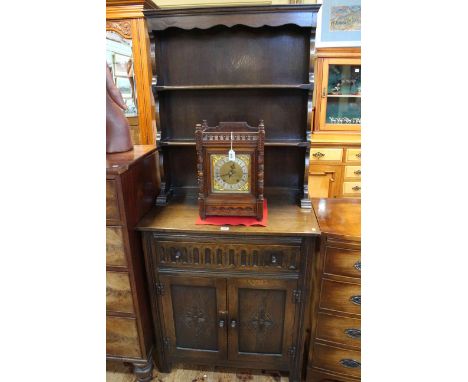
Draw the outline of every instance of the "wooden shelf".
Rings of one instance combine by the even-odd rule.
[[[361,98],[361,95],[341,95],[327,94],[327,97],[334,98]]]
[[[272,141],[265,141],[265,146],[268,147],[307,147],[309,143],[307,141],[297,140],[276,140]],[[158,143],[162,146],[195,146],[195,140],[162,140]]]
[[[308,90],[312,89],[312,84],[305,83],[307,84],[231,84],[209,85],[194,85],[172,86],[152,86],[157,91],[165,91],[188,90],[209,90],[232,89],[291,89]]]

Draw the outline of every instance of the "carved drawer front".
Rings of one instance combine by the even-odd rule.
[[[118,205],[117,192],[117,186],[115,180],[106,180],[106,220],[120,221],[120,213]]]
[[[110,227],[106,227],[106,265],[113,266],[127,266],[124,247],[122,227],[112,227],[108,226]]]
[[[354,250],[342,248],[326,247],[324,269],[324,273],[329,274],[341,275],[341,276],[361,278],[361,255],[359,250]]]
[[[124,272],[106,272],[106,304],[107,310],[119,312],[133,313],[133,302],[132,295],[128,273]]]
[[[310,161],[313,162],[342,162],[343,151],[341,148],[311,148]]]
[[[348,350],[336,347],[315,343],[313,351],[312,365],[316,367],[355,377],[360,377],[361,373],[361,358],[360,351],[354,350]]]
[[[344,174],[345,179],[361,179],[361,166],[345,166],[345,176]]]
[[[361,341],[361,319],[356,319],[322,313],[318,313],[317,319],[316,338],[321,340],[335,342],[341,344],[357,347],[360,347]]]
[[[359,180],[358,182],[346,181],[347,182],[343,182],[343,195],[346,196],[360,196],[361,194],[361,183]]]
[[[141,353],[138,338],[136,320],[132,318],[128,318],[107,316],[106,323],[106,352],[108,356],[134,357],[137,358],[141,357]]]
[[[211,269],[216,268],[223,268],[249,270],[257,270],[262,269],[266,271],[281,272],[298,272],[300,263],[300,245],[264,245],[229,244],[194,242],[162,241],[160,240],[156,242],[156,250],[157,262],[160,267],[176,267],[207,268]]]
[[[322,281],[322,287],[320,301],[320,308],[354,314],[360,314],[361,296],[361,288],[359,284],[341,282],[329,280],[324,278]]]
[[[361,162],[361,150],[360,148],[358,149],[347,149],[346,152],[346,162],[350,163],[355,162]]]

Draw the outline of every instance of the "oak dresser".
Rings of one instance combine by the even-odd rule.
[[[315,259],[313,277],[313,294],[311,310],[311,340],[309,351],[307,374],[307,382],[348,382],[360,380],[361,358],[360,354],[361,338],[361,287],[360,220],[361,208],[360,199],[311,199],[322,234],[319,254]]]
[[[106,329],[106,349],[107,359],[133,363],[135,373],[139,382],[151,380],[153,364],[152,351],[154,344],[154,336],[151,321],[151,312],[148,294],[140,239],[134,227],[138,220],[154,205],[158,189],[156,167],[156,152],[154,146],[141,145],[128,152],[106,155],[106,182],[106,308],[107,312]]]

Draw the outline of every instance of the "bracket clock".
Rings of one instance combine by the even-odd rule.
[[[206,216],[248,216],[255,217],[260,221],[263,217],[264,159],[264,145],[265,133],[263,121],[260,121],[258,128],[250,126],[245,122],[221,122],[215,127],[209,127],[205,121],[201,124],[197,124],[195,133],[196,137],[197,163],[198,182],[199,188],[198,200],[200,216],[203,220]]]

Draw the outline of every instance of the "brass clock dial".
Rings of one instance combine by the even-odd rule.
[[[234,161],[230,161],[227,155],[217,154],[211,154],[212,176],[212,191],[222,193],[250,193],[250,154],[237,154]]]

